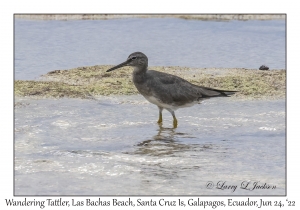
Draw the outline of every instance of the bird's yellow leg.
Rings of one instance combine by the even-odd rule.
[[[160,123],[158,124],[162,123],[162,113],[160,111],[159,116],[159,118],[157,122],[158,123]]]
[[[159,110],[159,118],[157,122],[158,124],[162,124],[162,112],[163,108],[159,107],[158,106]]]
[[[173,128],[177,128],[178,122],[176,118],[175,113],[172,109],[171,111],[170,111],[173,117]]]
[[[173,116],[173,127],[176,128],[177,128],[178,122],[175,116]]]

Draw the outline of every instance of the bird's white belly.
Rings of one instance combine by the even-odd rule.
[[[189,107],[194,105],[195,104],[199,103],[199,101],[195,101],[191,103],[189,103],[179,106],[175,106],[171,104],[169,104],[163,103],[155,98],[156,97],[150,96],[144,96],[149,102],[154,104],[158,106],[163,108],[172,110],[174,111],[178,109],[179,108]]]

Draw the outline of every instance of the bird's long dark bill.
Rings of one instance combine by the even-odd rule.
[[[117,69],[127,65],[130,61],[128,60],[122,63],[107,70],[106,72],[109,72]]]

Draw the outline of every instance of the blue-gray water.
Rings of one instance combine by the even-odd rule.
[[[164,119],[162,129],[157,125],[158,111],[157,107],[149,103],[141,96],[116,96],[114,97],[101,97],[96,100],[64,99],[56,100],[44,99],[40,100],[17,98],[16,102],[22,102],[15,108],[15,194],[20,195],[226,195],[285,195],[285,100],[267,101],[244,101],[227,98],[221,98],[206,100],[203,104],[176,111],[179,124],[177,129],[172,129],[172,118],[169,112],[163,112]],[[264,189],[246,190],[240,188],[242,183],[250,181],[249,189],[255,181],[262,185],[276,186],[276,189]],[[234,192],[228,189],[222,190],[215,188],[219,181],[238,186]],[[211,181],[215,184],[213,189],[209,189],[205,186]]]
[[[158,109],[139,95],[136,96],[120,96],[100,97],[96,100],[64,99],[57,100],[49,99],[15,98],[15,195],[243,195],[285,195],[285,100],[242,101],[231,98],[218,98],[205,101],[200,105],[176,111],[179,124],[177,129],[172,129],[172,118],[168,112],[163,112],[164,122],[162,127],[157,126]],[[239,21],[219,22],[186,20],[166,18],[167,19],[134,19],[75,21],[47,21],[15,20],[15,79],[37,79],[40,75],[56,69],[65,69],[82,66],[121,63],[131,52],[141,51],[148,55],[150,65],[158,66],[219,67],[233,67],[256,68],[265,63],[272,69],[285,68],[285,21]],[[249,190],[256,181],[260,185],[276,186],[276,189],[261,189]],[[243,183],[249,183],[248,190],[240,188]],[[237,186],[236,190],[215,188]],[[210,182],[215,185],[210,189]]]
[[[231,21],[225,22],[190,20],[171,18],[157,18],[141,19],[132,19],[92,20],[60,21],[39,21],[15,19],[15,79],[36,79],[41,75],[53,70],[73,68],[83,66],[110,64],[117,64],[125,60],[130,53],[140,51],[148,56],[150,66],[176,66],[199,67],[244,68],[253,68],[258,69],[263,63],[273,69],[285,69],[285,20],[253,21]]]

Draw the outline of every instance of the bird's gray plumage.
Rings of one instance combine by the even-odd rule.
[[[120,68],[124,66],[134,66],[133,76],[133,80],[134,84],[139,92],[149,101],[157,105],[159,109],[160,113],[159,123],[161,123],[162,119],[161,113],[163,109],[167,109],[173,116],[174,120],[174,127],[177,127],[177,120],[174,111],[179,108],[190,106],[204,99],[207,99],[213,97],[225,97],[229,95],[233,94],[237,91],[229,91],[221,90],[199,86],[193,84],[177,76],[165,73],[152,70],[148,70],[148,59],[146,55],[140,52],[137,52],[130,54],[126,61],[106,71],[108,72]]]

